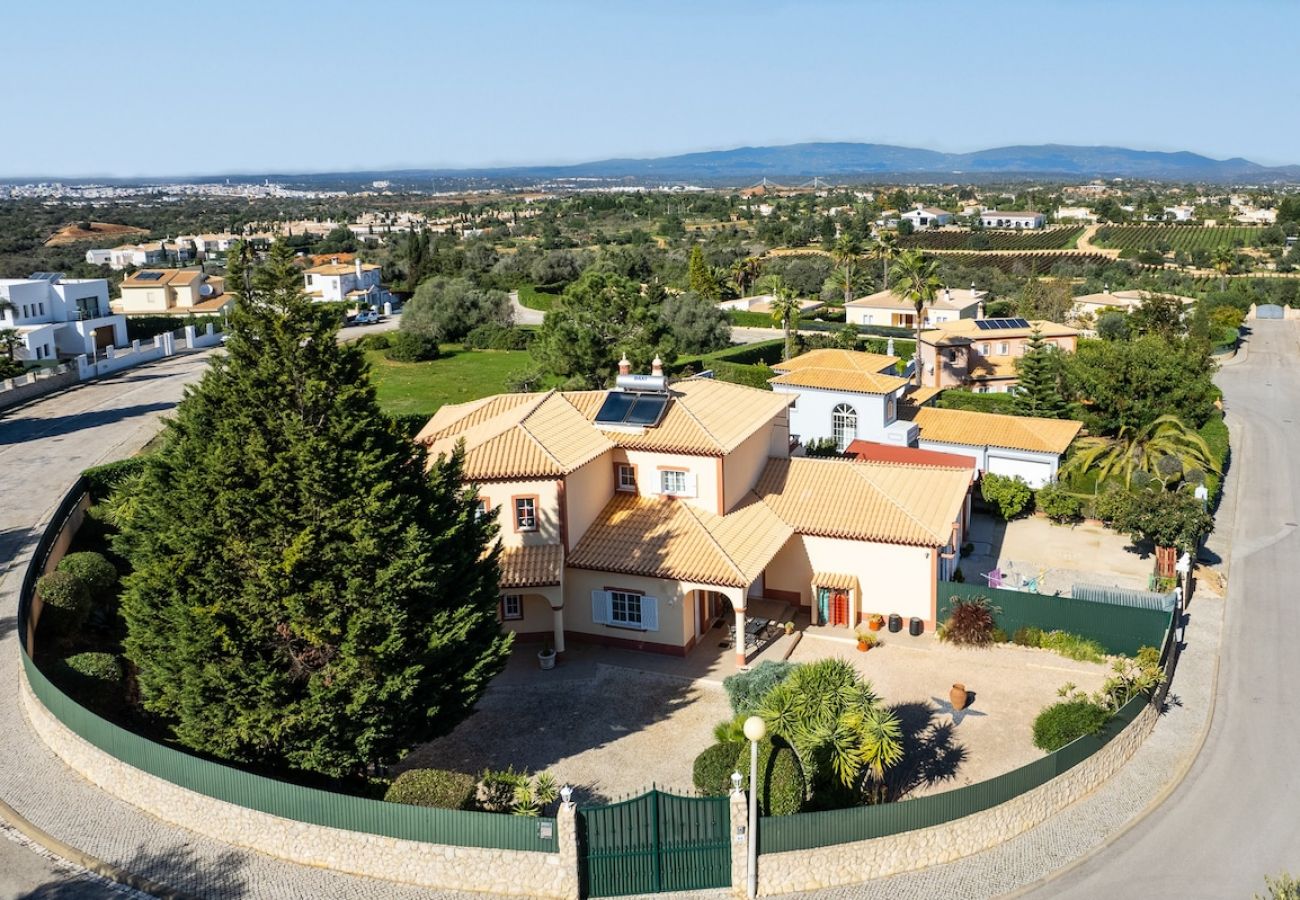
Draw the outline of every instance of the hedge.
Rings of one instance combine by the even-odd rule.
[[[82,474],[87,479],[90,495],[97,501],[105,500],[122,481],[142,471],[147,461],[147,456],[137,456],[83,470]]]
[[[981,412],[1015,415],[1014,397],[1008,393],[986,393],[982,394],[960,389],[948,389],[938,399],[935,405],[941,408],[970,410]]]
[[[1033,741],[1036,747],[1047,752],[1055,751],[1084,735],[1098,733],[1110,718],[1110,711],[1087,700],[1071,700],[1058,702],[1043,709],[1036,718],[1033,727]]]
[[[767,816],[793,815],[803,808],[806,790],[806,782],[794,750],[787,745],[765,739],[759,744],[758,763],[758,793],[760,815]],[[749,778],[751,750],[748,745],[743,745],[735,761],[735,768],[742,774],[743,783],[747,784]]]
[[[731,743],[717,743],[708,747],[695,758],[693,766],[693,783],[696,790],[703,796],[725,796],[729,792],[732,774],[736,769],[737,751],[741,744]]]
[[[91,598],[98,600],[113,590],[118,582],[118,572],[111,562],[99,552],[83,551],[66,555],[57,566],[57,571],[67,573],[81,581]]]
[[[463,773],[437,769],[414,769],[401,773],[387,791],[384,798],[386,802],[425,807],[460,810],[473,808],[478,782],[473,776]]]
[[[113,713],[124,704],[123,687],[124,676],[121,661],[114,654],[103,652],[82,652],[64,658],[55,665],[50,673],[53,681],[64,689],[74,698],[98,712]]]

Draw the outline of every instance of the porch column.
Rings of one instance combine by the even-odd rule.
[[[736,663],[737,669],[743,669],[746,664],[746,637],[745,630],[746,620],[744,607],[734,607],[734,599],[733,604],[735,612],[735,643]]]
[[[811,599],[810,608],[810,624],[814,626],[826,624],[818,620],[820,611],[819,607],[818,586],[815,580],[810,583],[810,595]]]
[[[553,639],[554,649],[557,654],[565,653],[563,613],[563,606],[558,607],[552,607],[553,621]]]

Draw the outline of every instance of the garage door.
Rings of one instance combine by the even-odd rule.
[[[991,452],[988,458],[988,472],[1009,477],[1019,477],[1026,481],[1032,488],[1037,488],[1048,482],[1051,477],[1051,468],[1050,463],[995,456]]]

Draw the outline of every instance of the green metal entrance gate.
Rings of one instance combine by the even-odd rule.
[[[584,892],[587,897],[609,897],[636,894],[730,887],[731,879],[730,815],[728,798],[689,798],[653,790],[639,797],[606,806],[580,808],[578,812],[581,870]]]

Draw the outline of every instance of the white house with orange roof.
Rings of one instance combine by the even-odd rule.
[[[354,259],[351,264],[342,263],[335,259],[330,262],[307,269],[304,274],[306,292],[311,299],[318,302],[347,302],[377,308],[392,301],[392,296],[381,283],[381,265],[364,263],[359,259]]]
[[[912,303],[889,289],[852,300],[845,304],[846,322],[855,325],[875,325],[914,328],[916,317],[915,307]],[[980,315],[987,291],[978,291],[973,283],[970,288],[953,290],[946,288],[939,292],[934,301],[923,310],[922,327],[928,327],[959,319],[973,319]]]
[[[524,637],[551,640],[559,653],[571,639],[685,655],[722,619],[744,637],[757,609],[807,607],[815,620],[855,626],[864,612],[879,608],[935,622],[937,580],[950,574],[962,535],[972,474],[969,470],[844,460],[790,459],[790,413],[795,396],[699,378],[669,383],[662,375],[632,376],[625,365],[614,390],[503,395],[441,408],[417,437],[435,459],[465,441],[465,481],[475,485],[485,514],[498,517],[503,625]],[[744,665],[746,643],[737,641],[737,663]]]

